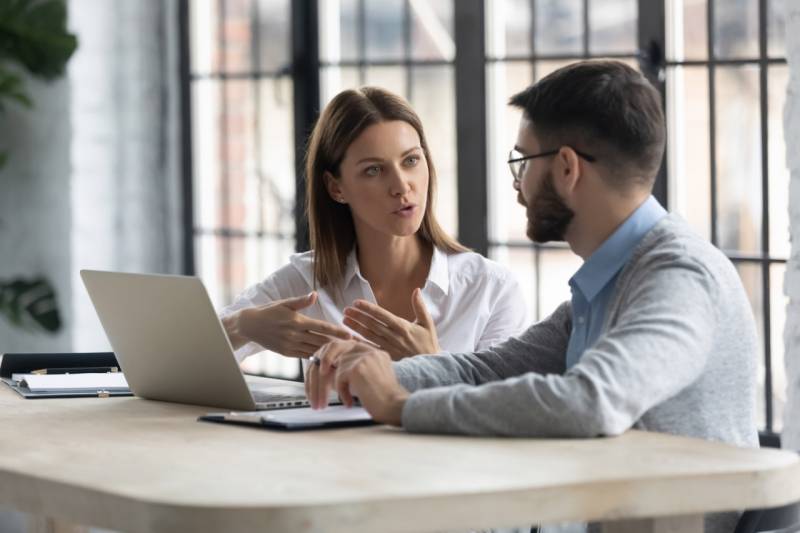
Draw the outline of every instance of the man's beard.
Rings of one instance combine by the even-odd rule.
[[[543,180],[531,204],[526,207],[528,221],[527,236],[536,243],[544,243],[554,241],[563,241],[567,229],[575,214],[563,201],[558,194],[553,184],[553,177],[552,172],[548,171]]]

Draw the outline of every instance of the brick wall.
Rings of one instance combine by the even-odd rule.
[[[788,390],[787,395],[787,406],[784,417],[783,446],[790,449],[800,450],[800,240],[798,236],[800,232],[800,152],[797,148],[800,143],[800,2],[786,2],[787,17],[786,24],[787,56],[790,69],[790,77],[784,114],[787,163],[791,173],[789,196],[789,205],[792,248],[785,278],[784,292],[790,298],[784,335]]]

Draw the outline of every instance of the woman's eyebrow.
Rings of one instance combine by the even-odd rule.
[[[385,161],[381,158],[375,157],[368,157],[360,160],[356,162],[356,166],[357,165],[367,162],[381,162]],[[404,157],[412,152],[421,150],[421,146],[417,146],[410,148],[402,153],[400,157]]]
[[[356,162],[356,165],[358,165],[365,162],[381,162],[384,160],[383,159],[375,157],[368,157],[360,160]]]
[[[402,156],[405,156],[412,152],[416,151],[421,150],[421,147],[419,146],[415,146],[411,148],[402,153],[401,157]]]

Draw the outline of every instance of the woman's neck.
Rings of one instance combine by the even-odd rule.
[[[357,235],[357,258],[361,274],[370,284],[374,292],[379,293],[389,292],[390,287],[404,292],[423,286],[429,272],[432,259],[432,245],[425,242],[416,235],[404,237],[397,237],[382,235],[373,235],[368,238],[362,235]]]

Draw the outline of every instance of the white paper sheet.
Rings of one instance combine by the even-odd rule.
[[[15,381],[24,381],[31,392],[44,392],[48,391],[57,392],[103,391],[115,392],[129,389],[124,375],[120,372],[110,372],[108,373],[87,373],[65,374],[14,374],[11,378]]]

